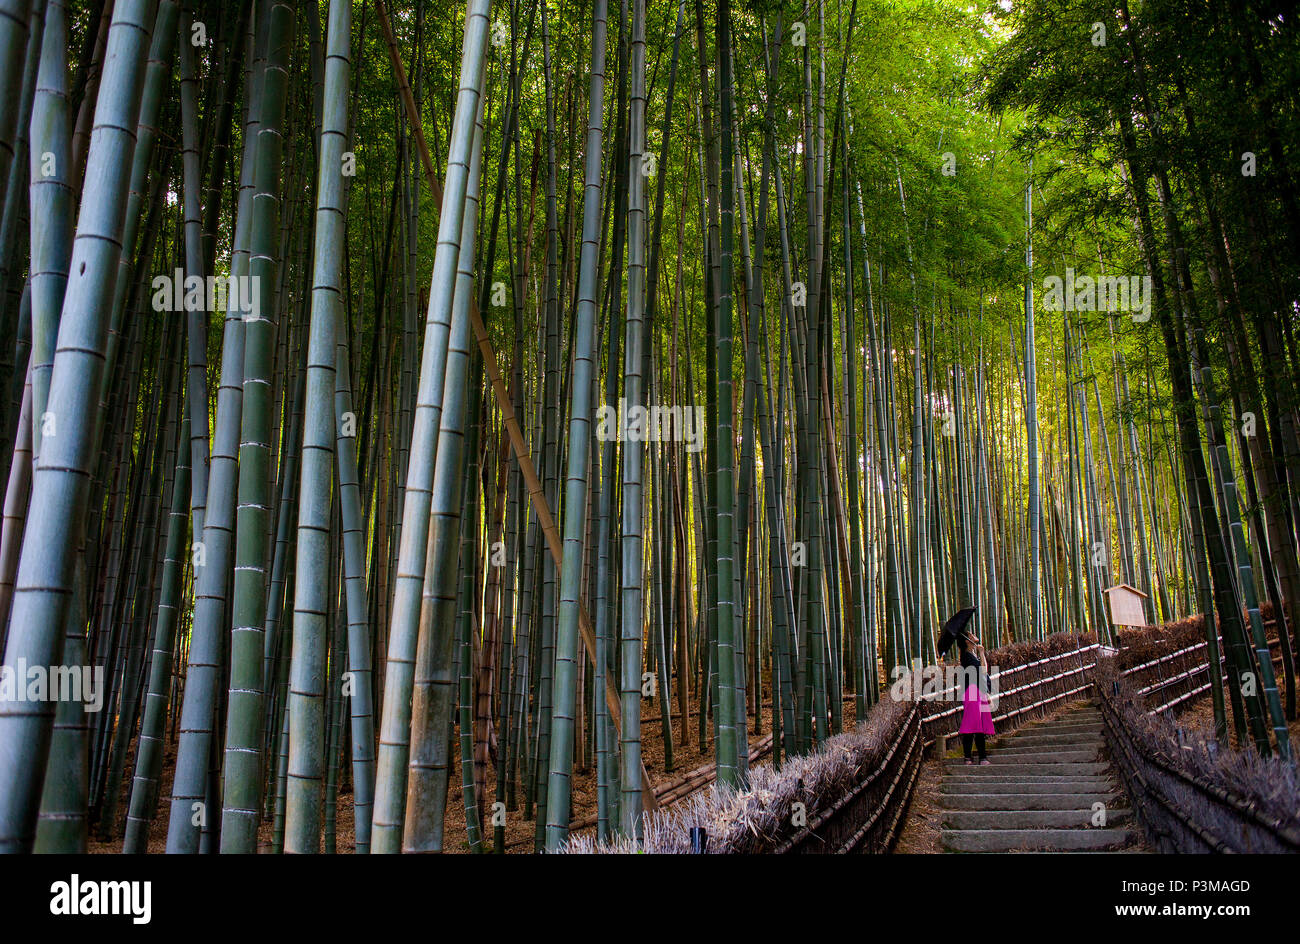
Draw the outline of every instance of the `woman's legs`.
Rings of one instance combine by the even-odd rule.
[[[978,736],[981,746],[981,756],[983,756],[983,735],[976,736],[971,734],[963,733],[961,737],[964,755],[967,760],[972,760],[972,743]]]
[[[986,742],[986,736],[981,733],[973,736],[976,749],[980,760],[982,761],[987,759]],[[969,745],[966,748],[966,756],[971,757]],[[970,735],[965,735],[964,738],[970,738]]]

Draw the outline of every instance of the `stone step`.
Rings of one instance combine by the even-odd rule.
[[[976,852],[1045,851],[1079,852],[1122,848],[1134,842],[1134,834],[1128,829],[971,829],[943,830],[940,835],[943,846],[951,851]]]
[[[993,768],[993,774],[981,774],[964,767],[954,770],[946,775],[946,780],[953,783],[974,784],[984,784],[996,782],[1007,783],[1076,783],[1090,780],[1106,782],[1111,779],[1110,772],[1105,770],[1088,772],[1075,771],[1075,767],[1080,765],[1067,765],[1058,768],[1056,773],[1031,774],[999,773],[1009,768]],[[991,768],[981,768],[987,772]]]
[[[1083,778],[1055,778],[1039,781],[971,779],[958,782],[946,777],[940,792],[945,795],[1030,794],[1076,796],[1116,791],[1116,784],[1108,775]]]
[[[998,751],[992,752],[988,758],[994,766],[1058,765],[1096,762],[1098,755],[1097,751],[1077,750],[1061,750],[1041,752],[1016,752]],[[949,767],[977,766],[966,764],[964,758],[946,759],[944,764]]]
[[[1107,773],[1108,764],[1097,762],[1045,763],[1018,763],[1010,761],[994,762],[987,765],[965,765],[962,760],[954,763],[945,762],[945,776],[962,779],[971,778],[1023,779],[1038,776],[1061,777],[1076,779],[1081,776],[1097,776]]]
[[[1072,723],[1070,719],[1062,722],[1054,722],[1047,724],[1027,724],[1022,728],[1018,728],[1013,731],[1014,735],[1052,735],[1061,731],[1061,728],[1080,728],[1103,727],[1101,722],[1093,722],[1093,720],[1080,720]]]
[[[1084,754],[1088,760],[1095,760],[1104,745],[1100,742],[1079,742],[1059,744],[1029,744],[1013,740],[1001,745],[989,746],[990,755],[996,754],[1005,757],[1022,757],[1040,755],[1047,756]]]
[[[1140,845],[1134,845],[1126,848],[1112,849],[1085,850],[1082,854],[1103,855],[1122,855],[1127,854],[1144,855],[1150,853]],[[1078,850],[1040,850],[1035,854],[1042,855],[1054,854],[1067,855],[1080,854]]]
[[[1051,724],[1054,722],[1059,722],[1064,718],[1076,718],[1080,715],[1088,716],[1101,714],[1101,709],[1095,705],[1080,705],[1064,711],[1053,718],[1041,718],[1036,720],[1035,724]]]
[[[1019,733],[1037,735],[1091,734],[1100,734],[1104,726],[1099,722],[1095,723],[1076,723],[1045,725],[1020,729]]]
[[[1108,807],[1117,805],[1123,797],[1118,791],[1099,790],[1095,792],[1034,793],[1017,793],[995,792],[966,794],[956,793],[942,795],[942,806],[948,810],[994,811],[1035,810],[1062,810],[1091,809],[1093,803],[1101,802]]]
[[[1022,784],[1026,786],[1048,784],[1091,784],[1094,789],[1106,789],[1105,784],[1116,783],[1115,789],[1122,788],[1108,775],[1073,776],[1068,774],[1059,775],[1038,775],[1030,777],[998,778],[972,777],[967,778],[951,776],[945,781],[955,785],[973,785],[974,789],[959,792],[985,792],[980,789],[981,785],[1004,784]]]
[[[1052,735],[1048,734],[1036,735],[1024,734],[1009,737],[994,741],[994,746],[1002,749],[1013,746],[1031,747],[1035,746],[1042,747],[1097,747],[1104,745],[1104,739],[1096,735]]]
[[[1062,829],[1066,830],[1096,828],[1093,821],[1096,814],[1090,807],[1070,809],[1050,810],[950,810],[944,814],[944,823],[949,829],[974,830],[1017,830]],[[1125,808],[1109,809],[1105,809],[1105,824],[1107,828],[1127,823],[1131,818],[1131,811]]]
[[[1102,760],[1105,749],[1102,714],[1094,705],[1082,703],[1049,721],[1036,722],[990,743],[989,765],[967,765],[957,753],[943,760],[939,802],[943,809],[942,846],[948,851],[985,852],[1037,851],[1066,853],[1141,851],[1135,831],[1129,827],[1133,814],[1108,762]],[[1093,827],[1096,805],[1105,809],[1106,827]],[[959,739],[952,735],[948,748],[959,748]]]
[[[1048,730],[1038,731],[1023,728],[1021,732],[988,738],[989,749],[1000,749],[1011,746],[1070,747],[1074,745],[1089,747],[1104,745],[1105,741],[1100,732],[1079,732],[1053,733]],[[946,734],[946,749],[953,751],[961,751],[961,739],[959,734]]]

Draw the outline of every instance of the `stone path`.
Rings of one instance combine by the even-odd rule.
[[[946,851],[973,852],[1045,851],[1060,852],[1095,852],[1123,850],[1138,844],[1140,832],[1133,824],[1128,801],[1103,754],[1104,744],[1100,711],[1088,703],[1068,709],[1051,720],[1031,724],[989,745],[989,766],[967,766],[962,758],[945,759],[940,798],[944,810],[942,843]]]

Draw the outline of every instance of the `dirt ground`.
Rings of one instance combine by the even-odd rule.
[[[665,746],[657,699],[644,701],[642,724],[643,761],[657,790],[681,779],[685,774],[713,761],[711,721],[707,727],[707,744],[698,743],[698,716],[693,703],[690,707],[690,743],[683,746],[681,716],[673,712],[674,755],[672,771],[665,769]],[[572,790],[573,824],[593,823],[574,830],[575,834],[593,832],[597,806],[595,764],[586,765],[580,755],[576,760]],[[467,837],[459,755],[457,751],[445,819],[445,852],[468,853],[470,849]],[[166,744],[158,810],[151,828],[148,851],[151,855],[165,853],[168,809],[177,745],[170,740]],[[506,853],[531,853],[534,848],[535,820],[523,812],[521,789],[519,809],[506,812]],[[339,854],[355,852],[353,797],[349,782],[340,787],[336,817],[336,850]],[[766,700],[759,728],[751,714],[749,729],[750,747],[770,733],[771,703]],[[109,842],[98,837],[93,826],[89,853],[116,853],[121,851],[121,834]],[[267,820],[258,828],[259,852],[271,852],[274,825]],[[128,806],[130,782],[128,775],[118,808],[123,817]],[[495,797],[495,780],[490,777],[485,802],[481,804],[488,812]],[[485,851],[492,851],[493,830],[489,824],[483,829]],[[852,701],[846,696],[846,730],[852,730]],[[134,770],[133,755],[124,769]],[[767,764],[770,755],[757,762]]]
[[[896,854],[935,854],[943,852],[941,844],[942,821],[944,812],[940,795],[943,773],[942,765],[937,758],[927,756],[922,763],[914,793],[909,805],[904,826],[894,849]],[[948,756],[957,756],[961,753],[959,748],[948,752]]]
[[[942,766],[938,757],[925,757],[903,829],[894,851],[903,854],[931,854],[943,852],[940,842],[943,811],[941,801]],[[657,712],[643,716],[643,759],[657,789],[677,782],[688,773],[713,762],[711,728],[704,748],[698,742],[698,718],[692,705],[690,720],[690,745],[681,744],[681,718],[674,713],[674,769],[665,770],[661,719]],[[573,783],[573,820],[575,834],[593,833],[596,810],[596,780],[594,766],[576,765]],[[458,757],[453,772],[445,825],[445,852],[469,853]],[[169,741],[166,746],[161,797],[147,846],[151,855],[165,852],[167,812],[177,745]],[[506,813],[506,853],[531,853],[534,848],[535,820],[524,815],[522,808]],[[355,852],[353,800],[350,784],[343,784],[338,798],[336,828],[336,852]],[[1210,700],[1204,697],[1182,713],[1178,722],[1187,730],[1213,731],[1213,718]],[[764,707],[761,732],[750,717],[750,747],[770,733],[770,701]],[[88,852],[106,854],[121,852],[121,835],[109,842],[92,836]],[[259,827],[259,852],[270,853],[274,826],[269,820]],[[846,698],[845,730],[852,730],[853,720],[850,698]],[[492,851],[493,831],[489,825],[484,831],[484,850]],[[1300,744],[1300,720],[1290,723],[1293,740]],[[124,813],[128,803],[129,777],[118,808]],[[960,745],[955,742],[945,757],[960,757]],[[487,808],[494,798],[494,781],[488,786]],[[756,764],[770,763],[770,753]],[[127,770],[133,770],[133,758],[128,758]]]
[[[1189,732],[1195,732],[1212,737],[1214,730],[1213,702],[1208,694],[1196,700],[1177,717],[1176,724]],[[1235,750],[1240,750],[1241,746],[1233,729],[1230,705],[1225,704],[1228,720],[1230,746]],[[1300,744],[1300,718],[1288,721],[1289,735],[1293,744]]]

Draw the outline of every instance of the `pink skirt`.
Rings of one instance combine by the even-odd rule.
[[[987,696],[982,693],[977,685],[971,684],[964,691],[962,719],[959,734],[981,734],[992,737],[995,733]]]

